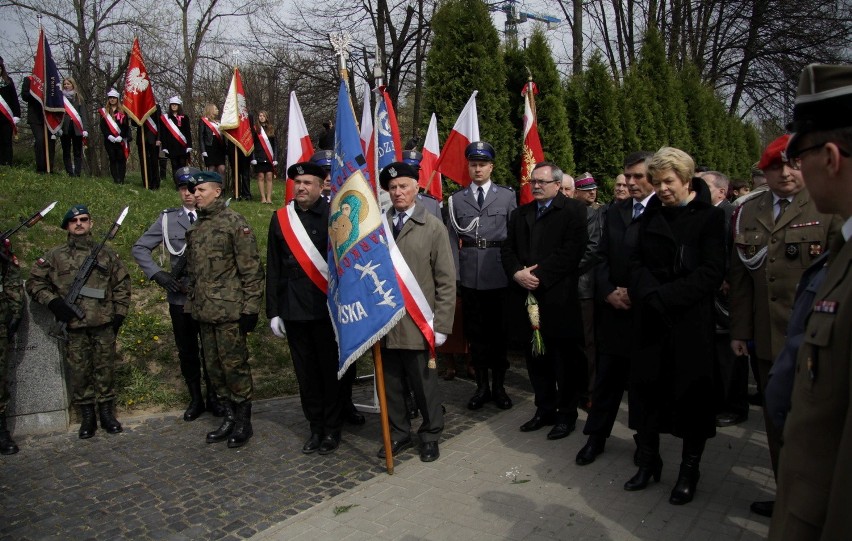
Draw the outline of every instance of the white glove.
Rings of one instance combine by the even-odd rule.
[[[208,153],[206,152],[202,152],[202,157],[206,157],[204,158],[208,157]]]
[[[88,132],[84,130],[82,133],[82,137],[88,137]]]
[[[123,140],[122,136],[116,136],[115,138],[115,142],[117,143],[121,143]]]
[[[251,160],[250,164],[253,165],[257,165],[257,160]]]
[[[280,317],[276,316],[270,320],[270,327],[274,335],[280,338],[286,338],[286,332],[284,327],[283,322]]]
[[[277,161],[273,161],[273,166],[277,166],[278,164],[278,162]]]
[[[20,118],[18,117],[13,117],[13,121],[16,126],[20,121]]]
[[[168,156],[169,155],[169,151],[167,149],[163,149],[162,151],[165,156]]]
[[[116,141],[116,137],[112,135],[108,135],[108,139],[110,142],[115,143]]]
[[[63,133],[63,131],[61,128],[57,130],[55,134],[57,137],[61,137]]]
[[[443,333],[437,332],[435,332],[435,346],[438,347],[442,346],[446,341],[448,337],[448,335]]]
[[[191,153],[192,149],[191,147],[190,147],[186,149],[186,153],[188,154]]]

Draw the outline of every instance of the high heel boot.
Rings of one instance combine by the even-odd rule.
[[[645,489],[652,478],[655,482],[659,482],[663,463],[659,453],[659,434],[647,435],[643,434],[636,440],[639,445],[638,452],[638,461],[639,469],[635,475],[624,484],[624,489],[628,491],[636,491]]]
[[[682,459],[678,478],[670,496],[669,502],[674,505],[682,505],[692,501],[696,491],[697,483],[700,477],[699,465],[706,441],[706,439],[687,439],[685,438],[683,442]]]

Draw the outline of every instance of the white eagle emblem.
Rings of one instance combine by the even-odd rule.
[[[238,110],[241,120],[246,120],[248,117],[248,112],[246,104],[246,100],[244,95],[238,93],[237,96]]]
[[[126,85],[125,92],[127,93],[136,94],[140,92],[143,92],[148,89],[150,83],[146,73],[140,71],[139,67],[133,67],[128,73],[126,79]]]

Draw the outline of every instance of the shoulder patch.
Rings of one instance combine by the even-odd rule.
[[[249,235],[252,233],[251,228],[247,226],[243,226],[241,229],[243,234],[245,235]]]
[[[42,266],[46,265],[46,260],[42,257],[41,257],[36,260],[36,264],[40,266]]]

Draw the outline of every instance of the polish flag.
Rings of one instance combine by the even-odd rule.
[[[125,79],[124,99],[121,106],[131,119],[138,125],[142,125],[148,117],[156,111],[156,102],[149,75],[144,62],[138,37],[133,42]]]
[[[231,83],[222,110],[222,115],[219,127],[221,132],[230,140],[247,156],[254,150],[254,140],[250,123],[245,93],[239,71],[235,68]]]
[[[291,91],[290,95],[288,132],[287,155],[286,167],[289,169],[290,166],[296,163],[309,161],[314,153],[314,149],[308,132],[301,108],[297,99],[295,91]],[[294,192],[294,183],[292,179],[287,178],[285,192],[285,204],[293,198]]]
[[[474,91],[468,101],[457,120],[445,143],[435,167],[437,171],[464,187],[468,186],[472,180],[469,175],[465,150],[469,144],[480,140],[477,110],[475,98],[479,91]]]
[[[427,193],[435,197],[438,201],[442,201],[442,187],[441,174],[435,168],[436,164],[441,153],[438,135],[436,115],[433,113],[430,121],[422,151],[422,159],[420,165],[420,169],[419,186],[425,189]]]
[[[520,189],[520,205],[534,201],[529,183],[532,171],[536,164],[544,160],[544,156],[537,128],[537,121],[534,109],[534,86],[532,91],[528,91],[532,84],[525,86],[524,96],[525,100],[525,109],[523,118],[524,128],[523,144],[521,156]]]

